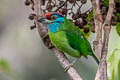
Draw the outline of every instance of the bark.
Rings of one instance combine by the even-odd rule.
[[[101,50],[96,52],[101,54],[100,62],[96,75],[95,80],[107,80],[107,67],[106,58],[108,50],[108,48],[109,36],[111,27],[110,24],[113,13],[114,5],[114,0],[109,0],[109,8],[106,19],[105,18],[104,27],[104,33],[103,46],[101,46]],[[92,0],[95,2],[93,3],[97,4],[92,6],[94,6],[94,9],[100,9],[99,8],[99,6],[97,6],[96,5],[99,5],[99,0]],[[94,11],[95,16],[97,13],[100,13],[96,11],[98,10]],[[98,19],[100,19],[100,17],[98,15]],[[103,27],[101,26],[95,26],[98,27]],[[100,20],[99,21],[98,23],[100,24]],[[95,7],[95,6],[98,7],[96,8]],[[102,35],[102,32],[101,33]]]
[[[95,29],[95,39],[93,43],[93,48],[99,60],[100,60],[102,47],[102,25],[103,21],[102,16],[100,10],[99,0],[92,0],[93,10],[94,15]]]

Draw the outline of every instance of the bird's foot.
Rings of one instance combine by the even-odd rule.
[[[65,69],[65,73],[71,68],[69,67],[73,67],[76,62],[79,58],[75,58],[72,62],[71,64],[70,62],[70,66],[69,64]]]
[[[73,67],[75,65],[72,63],[66,67],[65,68],[65,73],[71,68],[69,67]]]

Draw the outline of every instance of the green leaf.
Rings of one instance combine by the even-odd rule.
[[[118,66],[118,80],[120,80],[120,61],[119,59]]]
[[[117,20],[120,15],[120,13],[116,13],[114,17],[115,19],[116,22]]]
[[[109,4],[109,0],[104,0],[104,3],[107,7]]]
[[[118,22],[116,26],[116,30],[119,36],[120,36],[120,22]]]
[[[115,57],[114,52],[115,54],[115,49],[112,54],[108,56],[107,62],[107,66],[109,75],[108,76],[108,80],[114,80],[114,74],[115,62],[114,64]]]
[[[120,50],[118,49],[114,49],[112,53],[110,54],[108,54],[107,63],[107,68],[108,72],[107,70],[108,74],[107,72],[108,76],[108,80],[115,80],[115,73],[119,72],[118,73],[118,78],[119,78],[120,72]],[[118,70],[118,71],[117,72],[117,70]],[[120,80],[120,79],[119,79],[119,80]]]
[[[120,16],[120,13],[116,13],[117,16]]]
[[[0,62],[0,70],[4,71],[9,72],[10,70],[9,66],[6,60],[5,59],[1,59]]]
[[[92,19],[93,15],[93,10],[91,10],[88,14],[88,19],[87,17],[88,22]]]

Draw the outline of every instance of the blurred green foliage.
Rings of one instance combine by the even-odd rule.
[[[118,22],[116,26],[116,30],[119,36],[120,36],[120,22]]]
[[[120,49],[114,49],[112,53],[110,54],[108,54],[107,62],[108,76],[108,80],[116,80],[115,75],[115,73],[116,75],[118,71],[118,73],[117,78],[118,76],[117,80],[120,80],[120,74],[119,76],[120,72]]]
[[[104,3],[107,7],[109,4],[109,0],[104,0]]]
[[[10,70],[10,68],[7,61],[4,59],[0,59],[0,70],[7,72],[11,71]]]
[[[93,17],[93,10],[91,10],[88,15],[88,19],[87,17],[88,23]]]
[[[118,66],[118,80],[120,80],[120,61],[119,59]]]

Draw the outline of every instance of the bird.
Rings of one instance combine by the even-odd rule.
[[[98,59],[93,52],[92,48],[89,42],[85,37],[83,34],[83,32],[82,34],[77,26],[76,26],[64,16],[59,12],[47,12],[46,14],[45,12],[45,17],[43,17],[39,19],[38,18],[38,22],[45,24],[49,25],[48,26],[48,33],[51,43],[59,50],[75,58],[72,62],[66,69],[67,70],[72,66],[73,66],[76,61],[82,56],[85,56],[83,57],[88,58],[88,55],[92,56],[95,60],[97,64],[99,64],[99,60]]]

